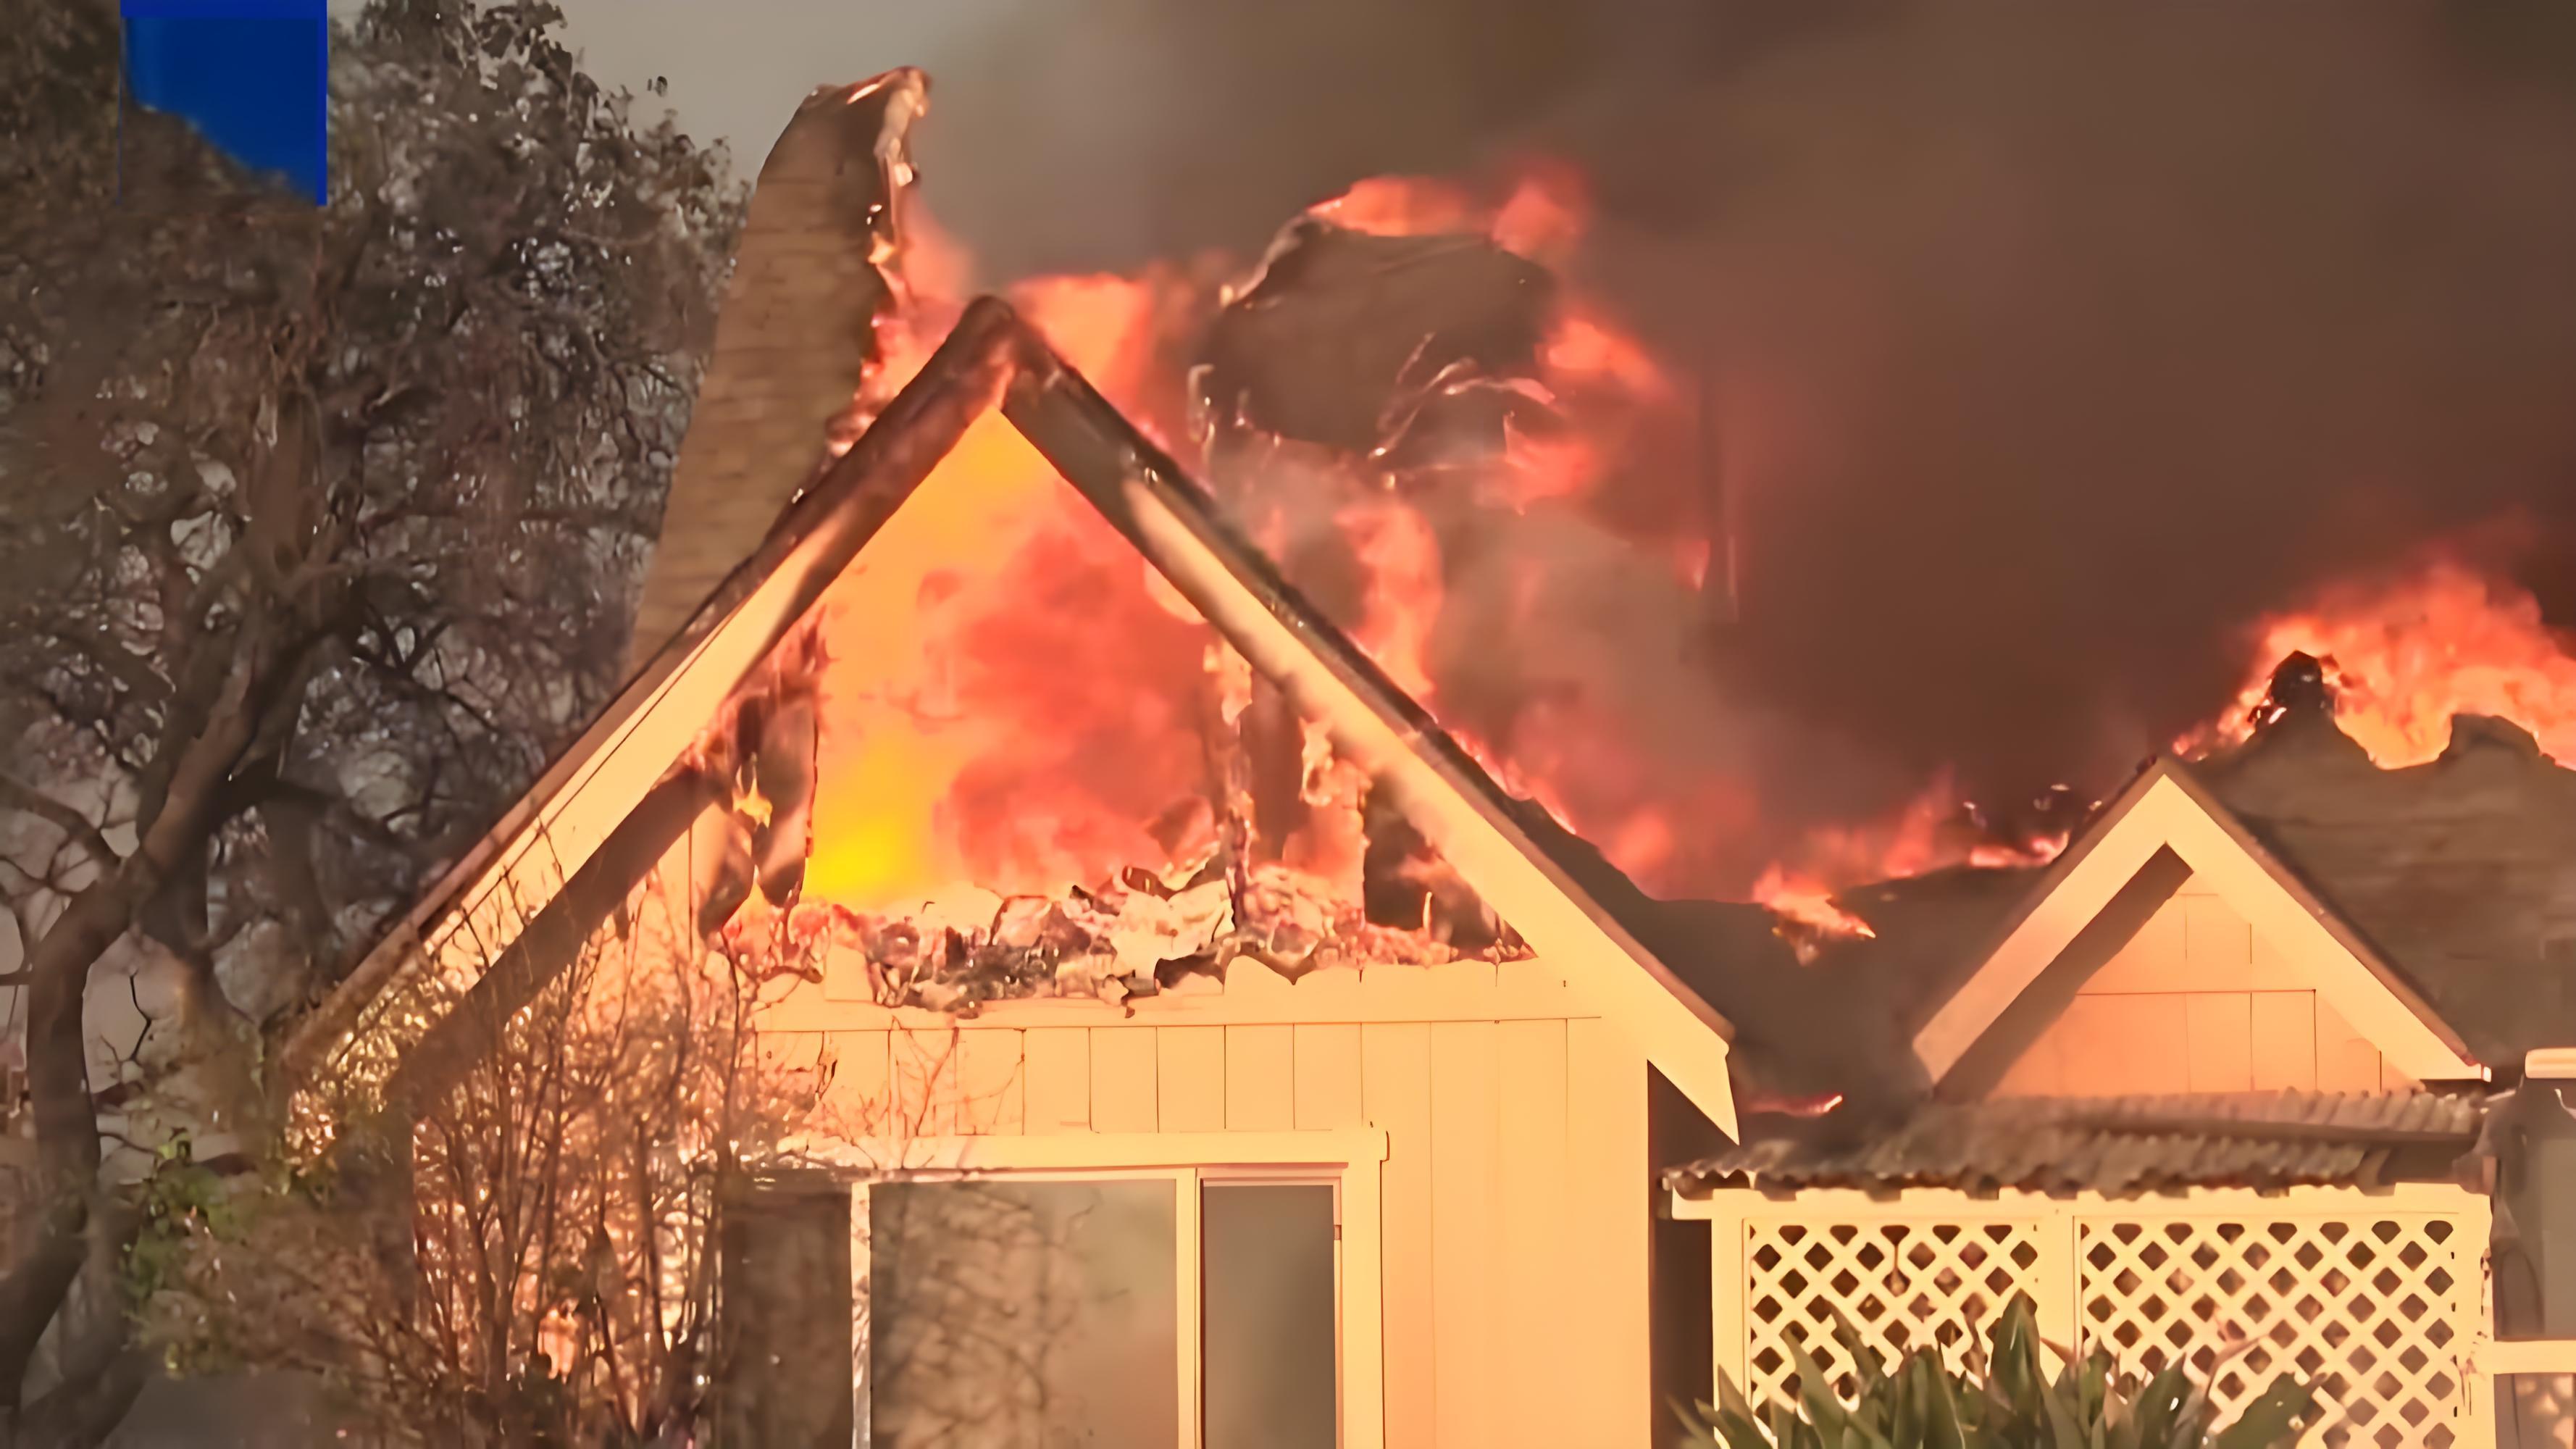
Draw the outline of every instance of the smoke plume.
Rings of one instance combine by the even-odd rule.
[[[1813,810],[1848,814],[1948,766],[1970,791],[2005,799],[2069,778],[2094,787],[2225,700],[2247,665],[2247,625],[2326,579],[2391,565],[2425,540],[2517,519],[2498,557],[2571,623],[2576,590],[2576,13],[2543,0],[2478,5],[1689,4],[1660,0],[1575,8],[1538,0],[1316,0],[1290,8],[1123,1],[1045,8],[934,63],[939,107],[921,142],[930,196],[996,275],[1113,268],[1219,247],[1247,257],[1294,210],[1370,173],[1474,170],[1535,149],[1570,158],[1593,179],[1600,216],[1582,280],[1671,359],[1704,372],[1741,535],[1743,620],[1702,649],[1683,650],[1672,626],[1523,633],[1535,669],[1606,678],[1672,756],[1707,755],[1755,782],[1829,769],[1851,786]],[[1612,548],[1585,593],[1599,618],[1643,608]]]

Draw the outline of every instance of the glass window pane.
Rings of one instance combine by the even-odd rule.
[[[1202,1193],[1203,1397],[1207,1449],[1332,1449],[1337,1439],[1334,1189],[1327,1184],[1208,1184]]]
[[[876,1185],[870,1192],[871,1440],[882,1449],[1042,1449],[1174,1445],[1179,1440],[1175,1188],[1168,1179],[1079,1182],[999,1181]]]

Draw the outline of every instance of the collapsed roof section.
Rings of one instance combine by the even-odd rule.
[[[464,1008],[450,1013],[408,1054],[399,1074],[413,1092],[434,1091],[476,1053],[475,1023],[503,1019],[551,978],[546,953],[569,956],[694,817],[711,787],[703,735],[831,584],[982,415],[997,408],[1230,644],[1308,716],[1325,724],[1345,756],[1380,780],[1409,819],[1484,900],[1504,903],[1512,926],[1589,1007],[1628,1031],[1644,1054],[1720,1129],[1737,1131],[1727,1060],[1732,1029],[1585,881],[1593,875],[1571,837],[1507,794],[1430,717],[1224,522],[1205,492],[1059,358],[1006,303],[988,297],[972,306],[926,366],[850,449],[786,509],[773,530],[538,786],[372,957],[289,1050],[300,1057],[329,1053],[368,1032],[370,1007],[446,919],[509,903],[480,922],[483,946],[505,939]],[[555,884],[529,913],[525,865]]]

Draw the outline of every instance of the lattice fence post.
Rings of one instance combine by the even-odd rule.
[[[2033,1268],[2033,1291],[2036,1325],[2044,1341],[2079,1357],[2084,1353],[2076,1217],[2071,1204],[2053,1201],[2045,1205],[2045,1214],[2036,1222],[2035,1241],[2038,1256]]]
[[[1719,1193],[1712,1198],[1709,1215],[1711,1275],[1713,1394],[1718,1384],[1731,1383],[1741,1390],[1746,1386],[1748,1349],[1746,1235],[1744,1206],[1734,1193]]]

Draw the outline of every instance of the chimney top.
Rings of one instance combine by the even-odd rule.
[[[2326,661],[2302,651],[2292,651],[2275,668],[2263,700],[2252,713],[2252,722],[2257,728],[2266,727],[2294,714],[2332,715],[2335,697]]]

